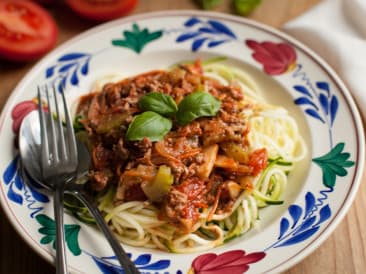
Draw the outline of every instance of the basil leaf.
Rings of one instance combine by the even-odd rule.
[[[185,125],[197,118],[207,116],[215,116],[220,108],[221,104],[220,100],[219,100],[209,93],[206,92],[196,91],[185,97],[180,103],[178,107],[178,111],[176,117],[177,123],[181,125]]]
[[[147,111],[135,116],[128,128],[126,134],[126,139],[130,141],[141,141],[144,137],[148,137],[152,142],[161,140],[172,128],[172,122],[171,120],[151,111]]]
[[[171,96],[158,92],[153,92],[145,95],[139,100],[139,106],[141,110],[146,111],[153,111],[160,114],[164,116],[170,117],[174,116],[178,109],[178,108],[174,100]]]

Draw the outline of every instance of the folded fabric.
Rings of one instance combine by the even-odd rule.
[[[356,102],[365,121],[366,121],[366,0],[324,0],[304,14],[287,23],[283,27],[284,31],[290,34],[311,48],[328,62],[336,71],[349,88]]]

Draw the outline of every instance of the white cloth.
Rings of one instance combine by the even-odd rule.
[[[366,121],[366,0],[324,0],[302,15],[285,24],[283,30],[298,39],[311,48],[327,61],[336,71],[349,88],[356,102],[365,121]]]

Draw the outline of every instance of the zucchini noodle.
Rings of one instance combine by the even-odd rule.
[[[283,204],[282,197],[288,183],[288,174],[293,170],[296,163],[304,159],[307,153],[307,149],[294,118],[289,114],[285,108],[271,105],[263,99],[261,90],[253,77],[245,70],[213,62],[203,62],[202,66],[206,79],[214,79],[223,85],[239,87],[244,94],[243,104],[249,104],[254,107],[245,110],[240,115],[249,124],[249,131],[246,136],[248,145],[251,151],[266,148],[268,155],[268,162],[264,170],[254,176],[250,177],[252,183],[251,188],[244,180],[236,183],[242,187],[229,210],[216,210],[214,203],[199,212],[198,220],[189,233],[183,233],[170,223],[159,215],[159,207],[148,201],[129,201],[116,205],[113,199],[116,192],[115,187],[110,187],[97,200],[99,208],[105,215],[105,220],[121,242],[133,246],[156,248],[172,252],[181,253],[200,252],[220,245],[248,231],[256,225],[259,219],[260,209],[269,205]],[[202,88],[207,90],[207,85]]]

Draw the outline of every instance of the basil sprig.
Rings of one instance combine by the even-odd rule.
[[[130,124],[126,133],[126,139],[132,141],[141,141],[144,137],[148,137],[152,142],[161,140],[172,128],[172,122],[170,119],[166,118],[155,112],[151,111],[147,111],[135,116]]]
[[[146,137],[148,137],[152,142],[161,140],[172,129],[172,120],[175,116],[176,121],[179,125],[183,126],[200,117],[208,117],[216,115],[221,106],[221,102],[208,92],[195,91],[183,99],[178,106],[178,108],[174,100],[171,96],[157,92],[153,92],[145,95],[140,99],[139,104],[140,109],[144,111],[142,114],[136,115],[130,124],[126,133],[126,139],[130,141],[139,141]]]
[[[143,96],[139,101],[139,106],[141,110],[146,111],[153,111],[167,117],[173,117],[178,110],[178,108],[174,100],[171,96],[158,92],[152,92]]]
[[[178,125],[185,125],[189,123],[195,119],[200,117],[204,117],[215,116],[220,108],[221,104],[220,100],[219,100],[209,93],[207,92],[196,91],[187,96],[180,102],[176,117]]]

